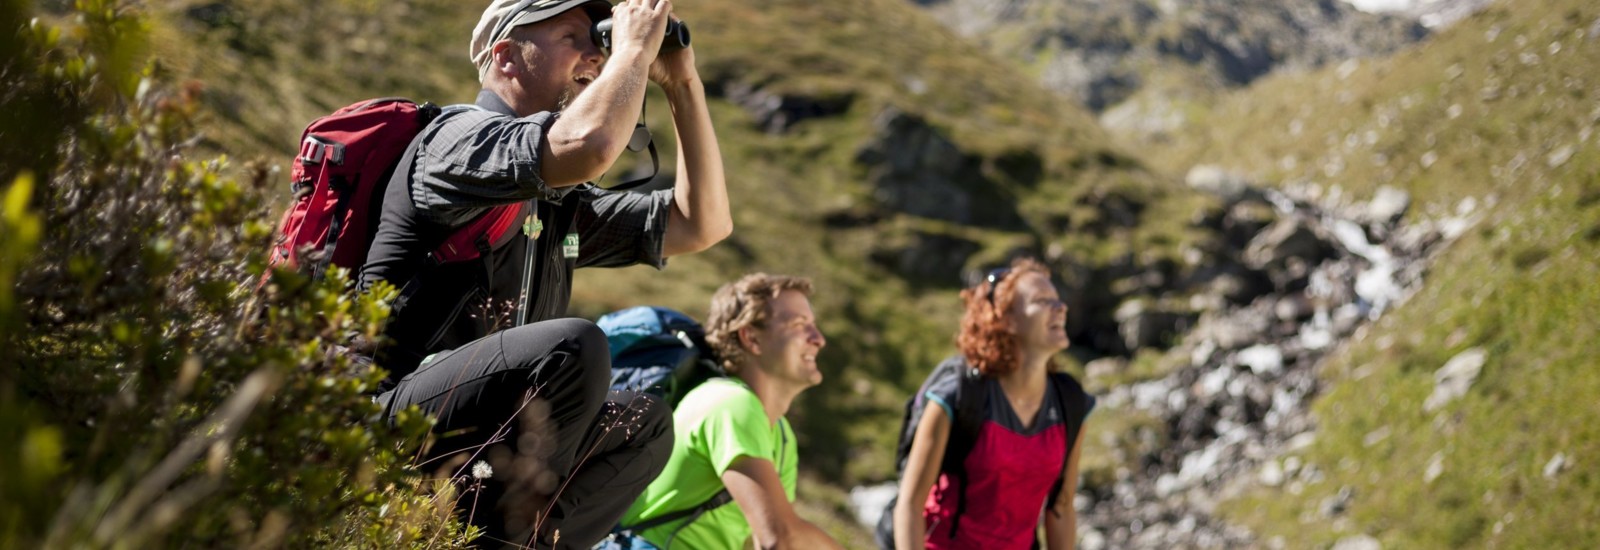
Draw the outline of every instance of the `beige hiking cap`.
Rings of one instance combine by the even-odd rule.
[[[491,46],[503,38],[515,27],[549,19],[576,7],[583,7],[595,23],[610,17],[611,3],[607,0],[493,0],[483,14],[473,32],[469,50],[469,54],[478,71],[480,82],[485,78],[489,62]]]

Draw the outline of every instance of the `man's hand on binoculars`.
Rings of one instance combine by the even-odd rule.
[[[662,50],[649,68],[649,79],[664,88],[697,81],[699,78],[692,49],[692,47],[672,50]]]
[[[612,55],[615,56],[629,49],[635,49],[646,59],[655,59],[663,41],[666,25],[672,11],[671,0],[624,0],[613,6],[612,17]]]

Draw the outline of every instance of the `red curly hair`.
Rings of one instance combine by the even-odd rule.
[[[994,284],[986,280],[961,292],[965,307],[956,341],[958,349],[969,365],[979,370],[983,375],[991,378],[1005,375],[1019,368],[1019,352],[1020,344],[1007,315],[1016,299],[1016,284],[1025,274],[1036,273],[1050,277],[1050,270],[1034,258],[1021,257],[1014,260],[1007,271]]]

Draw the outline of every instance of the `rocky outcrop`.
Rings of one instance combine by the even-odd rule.
[[[1280,67],[1311,67],[1338,60],[1383,54],[1420,39],[1427,31],[1408,17],[1364,13],[1340,0],[1152,0],[1057,2],[1038,0],[918,0],[947,26],[986,45],[994,54],[1037,68],[1041,83],[1074,98],[1093,109],[1102,110],[1119,103],[1162,73],[1172,73],[1175,66],[1197,67],[1212,80],[1225,86],[1244,85]]]
[[[759,128],[770,134],[782,133],[801,121],[838,115],[848,111],[855,99],[854,94],[847,92],[802,94],[796,93],[778,93],[741,81],[733,81],[725,84],[720,84],[712,91],[745,109]]]
[[[1364,204],[1340,204],[1318,199],[1314,188],[1229,193],[1229,197],[1259,196],[1279,213],[1276,220],[1253,236],[1242,254],[1247,265],[1270,271],[1277,265],[1300,264],[1301,268],[1272,275],[1274,288],[1245,303],[1217,298],[1193,300],[1204,307],[1195,325],[1166,356],[1176,365],[1165,377],[1112,388],[1102,401],[1102,407],[1130,409],[1155,419],[1156,424],[1118,437],[1146,440],[1146,444],[1119,450],[1122,464],[1109,478],[1086,484],[1078,503],[1084,548],[1244,547],[1259,544],[1249,532],[1219,522],[1209,515],[1214,504],[1242,487],[1257,483],[1274,486],[1320,480],[1319,465],[1303,464],[1294,453],[1314,441],[1316,422],[1307,407],[1320,388],[1316,364],[1342,341],[1417,290],[1431,258],[1477,219],[1465,208],[1459,217],[1441,220],[1407,220],[1402,216],[1410,199],[1390,188]],[[1428,403],[1447,401],[1464,391],[1475,376],[1483,358],[1469,350],[1438,371],[1439,387]],[[1339,517],[1352,495],[1345,491],[1323,504],[1324,520]],[[1096,364],[1091,377],[1113,375],[1116,365]],[[1252,199],[1235,198],[1221,210],[1231,213]],[[1368,437],[1379,441],[1389,435],[1379,430]]]
[[[959,274],[965,266],[968,258],[982,249],[980,244],[967,239],[952,236],[914,231],[900,239],[890,238],[881,240],[869,256],[874,262],[917,283],[929,283],[950,279],[953,274]]]
[[[1001,193],[1001,187],[991,180],[985,168],[985,158],[962,150],[939,130],[917,116],[890,108],[879,114],[874,123],[876,135],[856,154],[856,163],[864,168],[878,204],[889,211],[966,225],[1005,229],[1026,228],[1012,198]],[[1028,162],[1021,159],[1019,171],[1026,171]]]

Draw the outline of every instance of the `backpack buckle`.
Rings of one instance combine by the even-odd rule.
[[[328,162],[337,165],[342,165],[345,155],[345,148],[344,144],[312,134],[307,136],[301,145],[299,158],[303,164],[312,165],[321,164],[326,157]]]

